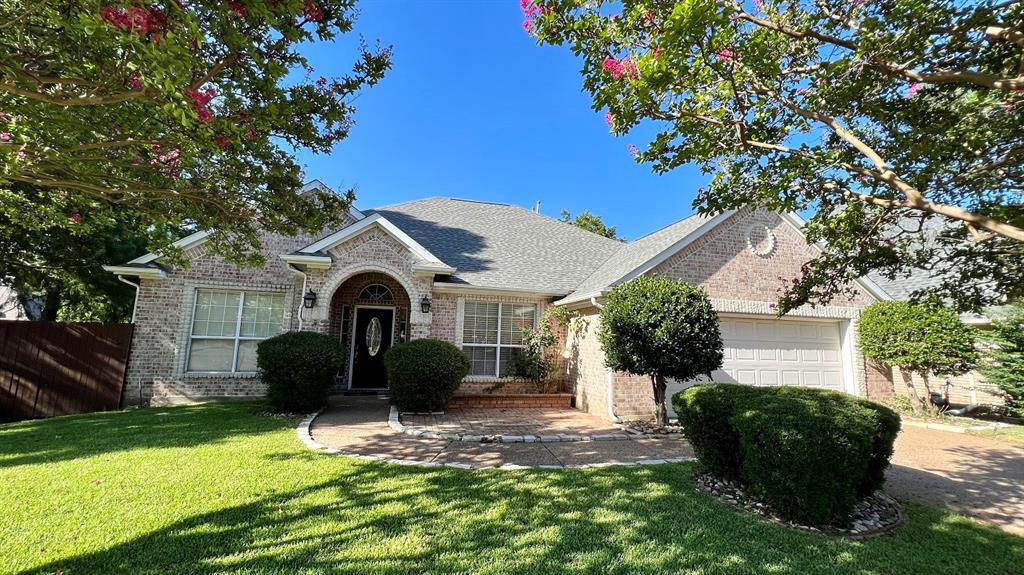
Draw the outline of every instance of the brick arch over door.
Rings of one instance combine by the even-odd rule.
[[[411,308],[410,296],[403,285],[393,277],[378,270],[354,274],[340,284],[331,297],[328,320],[328,334],[337,339],[341,344],[348,358],[351,345],[351,339],[354,326],[354,310],[358,305],[381,306],[393,306],[395,310],[395,343],[409,339],[409,320]],[[387,287],[392,299],[385,301],[363,297],[365,288],[377,285]],[[344,373],[339,374],[339,388],[346,388],[348,380],[348,372],[352,366],[346,365]]]

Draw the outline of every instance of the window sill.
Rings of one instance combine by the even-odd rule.
[[[248,379],[258,378],[258,372],[195,372],[187,371],[182,374],[183,378],[206,379],[225,378]]]

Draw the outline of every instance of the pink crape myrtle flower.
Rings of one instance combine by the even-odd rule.
[[[82,215],[78,213],[75,213],[70,215],[68,219],[72,222],[75,223],[80,223],[84,220]]]
[[[139,75],[136,73],[130,76],[127,80],[127,84],[130,89],[134,91],[141,91],[143,88]]]
[[[911,84],[908,88],[907,93],[907,98],[913,98],[921,88],[922,84],[920,83],[915,83],[917,82]]]
[[[613,114],[609,111],[607,111],[604,116],[605,121],[608,126],[614,128],[614,118]]]
[[[733,51],[729,48],[724,48],[717,53],[717,57],[719,61],[728,61],[733,59],[734,55]]]
[[[223,135],[219,135],[214,138],[214,142],[220,150],[225,150],[229,147],[231,143],[230,139]]]
[[[242,18],[247,18],[248,16],[247,8],[241,3],[237,1],[233,0],[228,0],[228,6],[229,10],[238,16]]]
[[[11,141],[12,139],[12,134],[9,132],[3,131],[5,132],[0,132],[0,142],[2,142],[6,143]]]
[[[627,145],[627,150],[630,155],[635,157],[639,155],[639,151],[637,147],[632,144]]]
[[[320,22],[324,19],[324,11],[312,0],[305,0],[304,5],[304,14],[309,21]]]
[[[632,79],[638,78],[639,74],[637,67],[635,63],[629,55],[620,60],[610,57],[606,57],[602,62],[602,67],[611,74],[613,78],[617,80],[623,76]]]
[[[214,117],[209,108],[209,103],[216,97],[217,93],[213,88],[207,88],[204,90],[189,90],[185,93],[192,99],[192,107],[201,122],[206,123],[212,121]]]

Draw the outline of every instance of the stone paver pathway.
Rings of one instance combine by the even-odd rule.
[[[613,465],[654,464],[687,460],[694,456],[689,445],[680,435],[635,439],[628,441],[589,441],[545,444],[541,443],[476,443],[418,438],[393,431],[388,425],[389,406],[386,399],[366,396],[338,396],[331,399],[330,407],[317,417],[299,428],[300,437],[312,447],[330,452],[408,464],[470,468],[527,466],[556,468]]]
[[[626,435],[624,431],[591,414],[573,409],[539,408],[448,408],[443,414],[417,415],[403,414],[400,419],[407,429],[464,435],[489,436],[520,436],[524,435],[545,436],[567,435],[571,436]]]
[[[887,475],[886,491],[895,497],[941,507],[1000,527],[1007,531],[1024,535],[1024,448],[1018,445],[966,434],[905,426],[897,439],[891,466]]]

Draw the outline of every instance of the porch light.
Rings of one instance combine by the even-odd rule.
[[[308,309],[312,309],[315,305],[317,298],[317,294],[310,289],[303,297],[303,304],[304,308]]]
[[[421,306],[421,311],[424,313],[430,313],[431,307],[431,301],[428,296],[424,295],[420,302]]]

